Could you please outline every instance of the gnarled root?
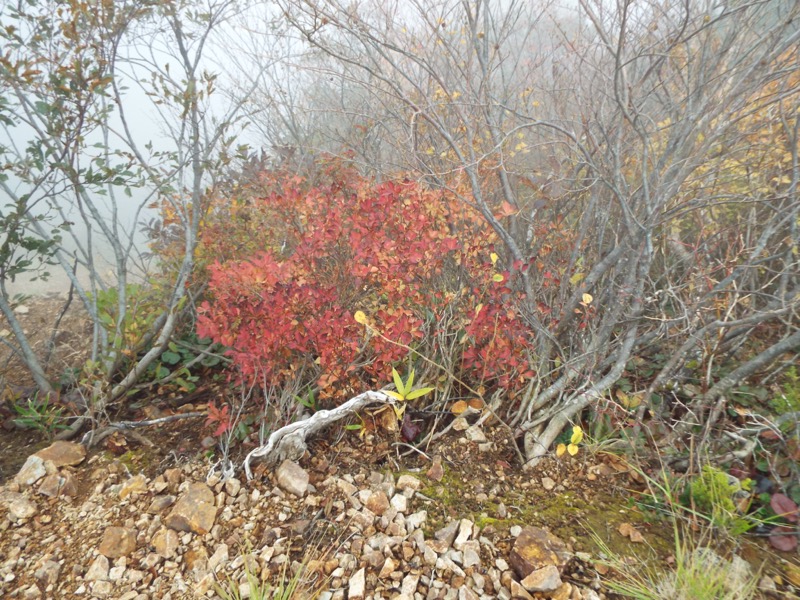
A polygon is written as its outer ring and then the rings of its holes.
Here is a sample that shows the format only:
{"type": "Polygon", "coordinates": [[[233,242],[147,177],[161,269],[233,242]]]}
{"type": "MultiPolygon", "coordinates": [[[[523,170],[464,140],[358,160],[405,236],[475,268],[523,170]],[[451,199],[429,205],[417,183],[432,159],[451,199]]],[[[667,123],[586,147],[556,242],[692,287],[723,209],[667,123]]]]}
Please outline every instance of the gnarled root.
{"type": "Polygon", "coordinates": [[[268,465],[272,466],[285,459],[295,460],[301,457],[306,449],[305,439],[341,419],[374,404],[393,404],[395,400],[383,392],[369,391],[352,398],[335,409],[318,411],[309,418],[305,420],[292,423],[272,433],[265,445],[251,451],[244,460],[243,464],[248,480],[252,479],[251,460],[261,457],[268,465]]]}

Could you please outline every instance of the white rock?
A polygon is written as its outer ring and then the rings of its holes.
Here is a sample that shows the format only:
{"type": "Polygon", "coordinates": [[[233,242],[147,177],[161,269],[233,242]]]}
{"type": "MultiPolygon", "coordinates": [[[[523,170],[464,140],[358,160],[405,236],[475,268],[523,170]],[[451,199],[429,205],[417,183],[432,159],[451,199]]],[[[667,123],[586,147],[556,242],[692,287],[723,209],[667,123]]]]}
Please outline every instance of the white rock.
{"type": "Polygon", "coordinates": [[[455,431],[463,431],[469,428],[470,426],[466,419],[462,417],[457,417],[453,422],[452,426],[455,431]]]}
{"type": "Polygon", "coordinates": [[[535,570],[522,580],[521,584],[528,592],[549,592],[554,591],[562,585],[558,568],[554,565],[549,565],[543,568],[535,570]]]}
{"type": "Polygon", "coordinates": [[[408,499],[405,495],[401,494],[396,494],[391,498],[390,505],[396,509],[398,513],[406,513],[408,506],[408,499]]]}
{"type": "Polygon", "coordinates": [[[349,580],[348,585],[348,600],[360,600],[364,598],[366,581],[365,580],[365,568],[361,567],[349,580]]]}
{"type": "Polygon", "coordinates": [[[471,441],[478,443],[483,443],[487,441],[487,439],[483,431],[480,427],[476,426],[470,426],[465,432],[466,437],[471,441]]]}
{"type": "Polygon", "coordinates": [[[239,584],[239,593],[238,598],[247,599],[251,598],[252,590],[251,592],[251,587],[249,582],[246,582],[239,584]]]}
{"type": "Polygon", "coordinates": [[[405,597],[413,600],[414,596],[418,586],[420,576],[417,574],[408,574],[403,580],[401,587],[401,597],[405,597]]]}
{"type": "Polygon", "coordinates": [[[211,557],[208,560],[209,571],[216,572],[220,566],[224,566],[228,561],[229,557],[228,546],[225,544],[220,544],[215,550],[211,557]]]}
{"type": "Polygon", "coordinates": [[[462,565],[465,569],[480,564],[480,545],[478,541],[473,540],[465,543],[463,549],[463,561],[462,565]]]}
{"type": "Polygon", "coordinates": [[[241,489],[241,482],[236,478],[232,478],[225,481],[224,487],[227,494],[232,497],[236,497],[241,489]]]}
{"type": "Polygon", "coordinates": [[[399,477],[397,481],[396,487],[401,490],[405,490],[410,489],[416,491],[422,488],[422,482],[417,478],[411,475],[405,474],[399,477]]]}
{"type": "Polygon", "coordinates": [[[405,521],[405,524],[408,531],[412,531],[419,528],[426,521],[427,517],[427,511],[419,511],[408,516],[405,521]]]}
{"type": "Polygon", "coordinates": [[[307,490],[309,481],[309,474],[296,463],[287,459],[281,464],[276,473],[276,477],[278,484],[282,489],[299,497],[304,496],[307,490]]]}
{"type": "Polygon", "coordinates": [[[459,589],[458,600],[479,600],[479,596],[472,590],[464,586],[459,589]]]}
{"type": "Polygon", "coordinates": [[[378,575],[378,579],[385,579],[389,577],[394,571],[396,567],[396,564],[392,558],[393,557],[387,557],[378,575]]]}
{"type": "Polygon", "coordinates": [[[98,555],[92,563],[87,572],[84,578],[88,581],[103,581],[109,578],[109,560],[103,555],[98,555]]]}
{"type": "Polygon", "coordinates": [[[23,487],[32,485],[44,477],[47,473],[43,459],[35,455],[31,455],[27,459],[20,470],[15,477],[14,481],[23,487]]]}
{"type": "Polygon", "coordinates": [[[31,518],[38,513],[36,506],[22,494],[14,493],[6,493],[8,513],[11,520],[18,521],[31,518]]]}
{"type": "Polygon", "coordinates": [[[459,524],[459,530],[456,538],[453,543],[453,547],[457,550],[461,550],[463,547],[465,542],[471,537],[474,523],[468,519],[462,519],[459,524]]]}

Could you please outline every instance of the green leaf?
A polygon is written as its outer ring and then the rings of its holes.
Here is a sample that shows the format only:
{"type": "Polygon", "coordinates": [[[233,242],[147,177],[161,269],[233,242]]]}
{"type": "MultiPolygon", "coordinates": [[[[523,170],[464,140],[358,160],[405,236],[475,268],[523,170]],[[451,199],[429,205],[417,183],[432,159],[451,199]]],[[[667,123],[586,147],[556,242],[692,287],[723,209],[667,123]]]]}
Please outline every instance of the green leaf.
{"type": "Polygon", "coordinates": [[[432,387],[424,387],[416,390],[412,391],[405,396],[405,400],[412,400],[418,398],[427,394],[436,389],[432,387]]]}
{"type": "Polygon", "coordinates": [[[180,354],[171,351],[167,351],[162,354],[161,358],[163,362],[170,365],[174,365],[178,364],[181,360],[180,354]]]}
{"type": "Polygon", "coordinates": [[[213,367],[217,365],[221,362],[220,358],[216,356],[205,356],[207,357],[200,361],[202,366],[207,367],[213,367]]]}
{"type": "Polygon", "coordinates": [[[393,366],[392,370],[392,374],[393,378],[397,391],[401,396],[405,397],[405,387],[401,377],[395,368],[393,366]]]}
{"type": "Polygon", "coordinates": [[[344,429],[351,431],[357,431],[362,429],[364,427],[360,424],[349,424],[344,426],[344,429]]]}
{"type": "Polygon", "coordinates": [[[189,393],[193,392],[196,388],[195,384],[181,377],[177,377],[174,381],[177,385],[185,391],[189,393]]]}
{"type": "Polygon", "coordinates": [[[406,390],[412,390],[415,374],[415,372],[413,368],[411,368],[406,382],[405,387],[406,390]]]}

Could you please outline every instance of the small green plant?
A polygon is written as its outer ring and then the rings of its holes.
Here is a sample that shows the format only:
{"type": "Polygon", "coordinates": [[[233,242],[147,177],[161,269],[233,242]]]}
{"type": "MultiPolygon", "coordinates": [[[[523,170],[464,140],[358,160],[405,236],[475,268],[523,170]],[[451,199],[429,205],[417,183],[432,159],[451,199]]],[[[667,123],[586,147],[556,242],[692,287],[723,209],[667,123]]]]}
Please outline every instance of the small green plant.
{"type": "MultiPolygon", "coordinates": [[[[674,561],[672,570],[665,570],[652,562],[631,561],[614,553],[596,532],[591,532],[591,536],[602,557],[601,563],[613,569],[604,583],[614,593],[624,597],[640,600],[749,600],[755,597],[759,575],[751,572],[739,557],[727,560],[703,545],[703,541],[713,537],[714,532],[709,523],[698,534],[681,525],[685,510],[681,507],[675,492],[676,483],[664,471],[660,482],[637,470],[648,486],[650,497],[658,499],[658,507],[666,512],[672,524],[674,544],[674,561]]],[[[706,477],[713,480],[712,487],[719,484],[718,469],[711,469],[706,477]]]]}
{"type": "Polygon", "coordinates": [[[56,432],[67,428],[64,415],[64,409],[58,406],[54,406],[47,395],[31,397],[17,400],[11,404],[18,416],[13,420],[23,428],[36,430],[52,437],[56,432]]]}
{"type": "Polygon", "coordinates": [[[178,340],[169,342],[167,348],[161,355],[160,360],[152,364],[146,373],[148,379],[161,385],[170,384],[175,386],[181,391],[190,393],[196,389],[196,383],[200,378],[195,372],[196,367],[209,368],[216,367],[223,361],[223,357],[219,354],[219,346],[207,339],[199,338],[193,333],[178,340]]]}
{"type": "Polygon", "coordinates": [[[267,579],[269,569],[260,570],[257,561],[253,560],[253,556],[248,554],[243,562],[244,581],[237,581],[227,575],[224,581],[215,583],[215,591],[222,600],[242,600],[246,598],[253,600],[288,600],[311,599],[317,598],[321,590],[319,582],[306,582],[307,564],[304,560],[292,576],[288,575],[287,570],[289,565],[288,561],[284,562],[277,583],[273,587],[267,579]]]}
{"type": "Polygon", "coordinates": [[[414,390],[413,388],[415,373],[413,368],[410,369],[405,383],[402,378],[396,369],[392,367],[392,372],[393,380],[397,391],[386,391],[386,394],[403,403],[394,407],[398,420],[402,420],[406,405],[406,401],[412,400],[423,396],[436,389],[432,387],[425,387],[414,390]]]}
{"type": "Polygon", "coordinates": [[[305,396],[296,395],[295,399],[297,403],[306,408],[312,413],[316,413],[319,408],[315,394],[314,389],[310,387],[307,392],[305,396]]]}
{"type": "Polygon", "coordinates": [[[796,367],[790,367],[785,374],[785,380],[782,386],[782,394],[776,396],[770,400],[769,404],[776,415],[781,416],[790,413],[800,411],[800,374],[798,374],[796,367]]]}
{"type": "Polygon", "coordinates": [[[752,482],[749,478],[742,481],[710,465],[705,465],[700,474],[690,481],[685,498],[685,504],[689,505],[699,514],[707,517],[712,525],[725,528],[735,535],[744,533],[754,525],[740,515],[746,512],[747,505],[742,507],[742,503],[747,503],[750,496],[749,492],[752,487],[752,482]]]}
{"type": "Polygon", "coordinates": [[[95,300],[98,320],[110,335],[113,342],[113,348],[122,353],[127,359],[133,359],[135,355],[158,313],[161,303],[152,290],[144,285],[131,283],[125,286],[125,314],[120,319],[120,298],[119,289],[114,287],[98,291],[95,300]]]}
{"type": "Polygon", "coordinates": [[[674,569],[670,571],[661,570],[651,564],[632,563],[623,557],[615,555],[597,535],[593,533],[593,539],[605,559],[601,562],[614,570],[615,577],[607,579],[604,583],[614,593],[624,597],[639,600],[722,600],[749,600],[755,597],[758,578],[740,566],[742,559],[737,557],[729,561],[707,548],[694,545],[686,540],[690,539],[688,533],[682,540],[676,527],[675,540],[674,569]]]}

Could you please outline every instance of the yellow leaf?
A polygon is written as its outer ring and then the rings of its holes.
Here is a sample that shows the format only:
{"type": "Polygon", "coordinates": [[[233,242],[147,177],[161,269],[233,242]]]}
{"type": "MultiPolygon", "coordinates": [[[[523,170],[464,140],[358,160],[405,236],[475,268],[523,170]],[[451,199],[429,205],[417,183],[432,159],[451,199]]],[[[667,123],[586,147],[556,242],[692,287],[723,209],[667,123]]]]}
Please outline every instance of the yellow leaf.
{"type": "Polygon", "coordinates": [[[580,426],[573,426],[573,432],[571,438],[571,442],[573,445],[581,443],[584,435],[582,430],[580,426]]]}
{"type": "Polygon", "coordinates": [[[617,389],[615,394],[621,405],[625,408],[629,410],[636,408],[642,403],[644,393],[635,394],[627,395],[623,390],[617,389]]]}
{"type": "Polygon", "coordinates": [[[574,286],[584,279],[585,275],[582,273],[578,272],[573,275],[570,279],[570,283],[574,286]]]}
{"type": "Polygon", "coordinates": [[[496,282],[503,282],[504,280],[504,276],[501,274],[495,274],[492,279],[496,282]]]}
{"type": "Polygon", "coordinates": [[[565,444],[559,444],[556,450],[556,454],[559,458],[560,457],[565,453],[567,448],[565,444]]]}
{"type": "Polygon", "coordinates": [[[405,401],[405,397],[398,393],[394,391],[388,390],[384,390],[384,393],[389,396],[399,401],[405,401]]]}
{"type": "Polygon", "coordinates": [[[359,310],[354,313],[354,320],[359,323],[363,325],[367,325],[367,318],[364,312],[359,310]]]}
{"type": "Polygon", "coordinates": [[[586,293],[585,292],[582,296],[582,300],[584,304],[588,305],[589,303],[590,305],[593,300],[593,298],[590,294],[586,293]]]}
{"type": "Polygon", "coordinates": [[[491,261],[493,265],[495,265],[499,257],[498,256],[496,253],[491,253],[490,256],[491,261]]]}
{"type": "Polygon", "coordinates": [[[475,307],[475,316],[478,316],[483,307],[483,305],[484,304],[480,303],[475,307]]]}
{"type": "Polygon", "coordinates": [[[568,453],[572,456],[574,456],[578,453],[579,449],[577,445],[573,444],[568,444],[567,449],[568,453]]]}

